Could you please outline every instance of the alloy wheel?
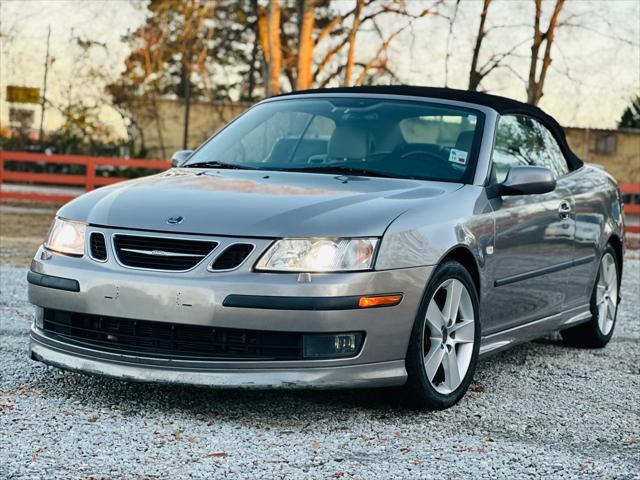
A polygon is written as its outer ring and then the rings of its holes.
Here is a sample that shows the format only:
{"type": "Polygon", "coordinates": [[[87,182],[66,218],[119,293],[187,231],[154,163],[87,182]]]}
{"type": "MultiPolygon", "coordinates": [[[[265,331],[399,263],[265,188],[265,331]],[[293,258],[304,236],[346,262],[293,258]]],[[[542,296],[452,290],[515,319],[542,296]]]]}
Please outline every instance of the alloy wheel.
{"type": "Polygon", "coordinates": [[[424,349],[424,365],[427,378],[437,392],[443,394],[450,394],[460,386],[469,368],[473,353],[475,333],[475,318],[472,300],[468,290],[459,279],[448,279],[439,286],[430,300],[426,313],[423,343],[424,349]]]}
{"type": "Polygon", "coordinates": [[[598,327],[603,335],[608,335],[613,327],[615,319],[618,297],[618,279],[616,263],[611,253],[607,252],[601,259],[596,292],[596,304],[598,311],[598,327]]]}

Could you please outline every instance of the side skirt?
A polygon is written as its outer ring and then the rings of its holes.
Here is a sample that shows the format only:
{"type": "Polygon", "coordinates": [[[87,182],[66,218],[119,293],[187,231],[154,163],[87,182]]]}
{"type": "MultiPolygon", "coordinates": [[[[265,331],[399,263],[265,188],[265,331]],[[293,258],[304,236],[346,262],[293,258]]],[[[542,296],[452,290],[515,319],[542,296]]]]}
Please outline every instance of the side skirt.
{"type": "Polygon", "coordinates": [[[591,313],[589,303],[557,314],[540,319],[486,336],[482,336],[480,351],[480,356],[483,357],[506,349],[517,344],[522,343],[538,338],[554,331],[563,329],[573,325],[588,321],[591,317],[591,313]]]}

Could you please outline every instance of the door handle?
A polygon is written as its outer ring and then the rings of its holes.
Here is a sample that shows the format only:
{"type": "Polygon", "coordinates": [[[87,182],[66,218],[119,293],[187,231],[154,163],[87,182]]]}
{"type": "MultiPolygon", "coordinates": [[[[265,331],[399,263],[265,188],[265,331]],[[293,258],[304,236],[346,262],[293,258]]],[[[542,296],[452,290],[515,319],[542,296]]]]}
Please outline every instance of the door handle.
{"type": "Polygon", "coordinates": [[[571,206],[569,202],[565,200],[563,200],[560,204],[558,211],[560,218],[565,219],[569,218],[571,214],[572,210],[571,206]]]}

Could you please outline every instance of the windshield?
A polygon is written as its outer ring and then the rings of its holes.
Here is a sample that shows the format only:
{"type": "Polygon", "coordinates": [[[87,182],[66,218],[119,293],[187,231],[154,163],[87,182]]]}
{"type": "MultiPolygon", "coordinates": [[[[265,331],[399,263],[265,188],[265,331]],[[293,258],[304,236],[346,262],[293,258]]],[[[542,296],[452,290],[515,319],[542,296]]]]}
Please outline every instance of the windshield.
{"type": "Polygon", "coordinates": [[[212,138],[193,154],[185,167],[233,168],[293,171],[337,174],[438,180],[469,183],[472,178],[482,131],[482,113],[474,110],[424,102],[355,97],[308,99],[294,98],[258,104],[212,138]]]}

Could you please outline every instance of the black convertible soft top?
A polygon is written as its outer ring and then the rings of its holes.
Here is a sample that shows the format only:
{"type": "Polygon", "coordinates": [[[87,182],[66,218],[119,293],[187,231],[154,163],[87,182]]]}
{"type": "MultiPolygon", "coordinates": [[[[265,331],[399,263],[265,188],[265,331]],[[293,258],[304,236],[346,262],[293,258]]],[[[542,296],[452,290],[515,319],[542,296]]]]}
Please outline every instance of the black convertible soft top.
{"type": "Polygon", "coordinates": [[[413,96],[450,100],[482,105],[493,109],[501,115],[510,114],[520,114],[529,116],[538,120],[549,129],[556,139],[572,170],[582,167],[583,163],[569,147],[564,131],[555,119],[537,107],[532,105],[504,97],[476,92],[445,88],[401,85],[393,85],[389,86],[368,86],[302,90],[284,94],[280,96],[322,93],[366,93],[413,96]]]}

